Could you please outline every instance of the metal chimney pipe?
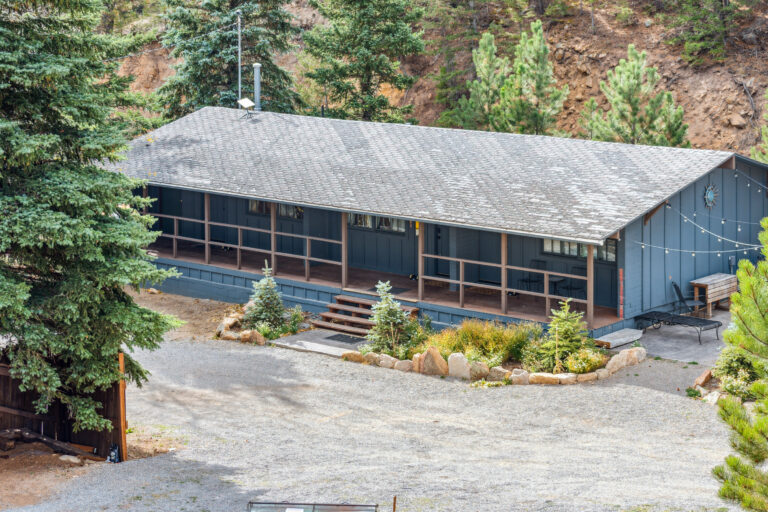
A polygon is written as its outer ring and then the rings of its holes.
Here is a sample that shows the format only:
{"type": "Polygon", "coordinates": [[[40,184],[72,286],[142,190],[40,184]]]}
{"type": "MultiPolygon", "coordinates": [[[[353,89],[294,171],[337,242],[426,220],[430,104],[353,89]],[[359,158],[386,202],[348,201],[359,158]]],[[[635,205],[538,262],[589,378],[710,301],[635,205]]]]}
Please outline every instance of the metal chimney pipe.
{"type": "Polygon", "coordinates": [[[260,74],[261,64],[259,63],[253,64],[254,74],[254,101],[255,105],[254,110],[257,111],[261,111],[261,98],[260,100],[261,92],[261,72],[260,74]]]}

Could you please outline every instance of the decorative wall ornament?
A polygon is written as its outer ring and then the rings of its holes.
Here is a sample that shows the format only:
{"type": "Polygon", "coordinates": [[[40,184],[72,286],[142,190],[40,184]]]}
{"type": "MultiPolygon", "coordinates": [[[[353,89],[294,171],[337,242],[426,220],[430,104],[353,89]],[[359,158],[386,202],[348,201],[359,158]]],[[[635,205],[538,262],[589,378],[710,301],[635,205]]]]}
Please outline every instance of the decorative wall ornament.
{"type": "Polygon", "coordinates": [[[718,189],[713,185],[711,184],[706,186],[704,193],[704,199],[705,205],[709,210],[715,206],[718,195],[718,189]]]}

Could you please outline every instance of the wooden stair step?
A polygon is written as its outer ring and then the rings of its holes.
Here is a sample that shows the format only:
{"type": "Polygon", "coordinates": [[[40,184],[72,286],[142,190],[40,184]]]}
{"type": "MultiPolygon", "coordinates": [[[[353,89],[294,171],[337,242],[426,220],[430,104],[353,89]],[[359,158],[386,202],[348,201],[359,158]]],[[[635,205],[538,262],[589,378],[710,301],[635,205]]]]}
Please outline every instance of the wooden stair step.
{"type": "MultiPolygon", "coordinates": [[[[339,295],[334,297],[337,303],[354,304],[358,305],[362,305],[371,307],[379,302],[377,300],[367,299],[358,297],[343,295],[339,295]]],[[[418,308],[401,304],[401,309],[407,313],[412,315],[418,312],[418,308]]]]}
{"type": "Polygon", "coordinates": [[[353,316],[330,312],[323,312],[320,316],[325,320],[334,320],[342,322],[347,322],[351,324],[356,324],[364,326],[372,326],[376,324],[367,318],[355,317],[353,316]]]}
{"type": "Polygon", "coordinates": [[[372,310],[367,308],[362,308],[349,305],[345,304],[331,303],[328,305],[328,309],[332,311],[343,311],[356,314],[365,315],[369,316],[373,314],[372,310]]]}
{"type": "Polygon", "coordinates": [[[317,320],[312,322],[312,325],[319,328],[324,328],[326,329],[340,331],[360,336],[364,336],[368,334],[368,330],[366,329],[335,323],[317,320]]]}

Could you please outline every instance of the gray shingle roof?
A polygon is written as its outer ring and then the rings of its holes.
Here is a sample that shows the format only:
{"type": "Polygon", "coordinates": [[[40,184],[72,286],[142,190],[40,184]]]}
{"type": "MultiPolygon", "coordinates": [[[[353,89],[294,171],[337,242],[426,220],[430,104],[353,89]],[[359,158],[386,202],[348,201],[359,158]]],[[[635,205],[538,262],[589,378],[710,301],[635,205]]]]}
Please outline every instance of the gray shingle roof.
{"type": "Polygon", "coordinates": [[[728,152],[626,145],[582,140],[351,121],[261,112],[245,120],[239,110],[209,106],[132,141],[125,160],[108,166],[154,184],[290,203],[544,237],[598,243],[734,155],[728,152]]]}

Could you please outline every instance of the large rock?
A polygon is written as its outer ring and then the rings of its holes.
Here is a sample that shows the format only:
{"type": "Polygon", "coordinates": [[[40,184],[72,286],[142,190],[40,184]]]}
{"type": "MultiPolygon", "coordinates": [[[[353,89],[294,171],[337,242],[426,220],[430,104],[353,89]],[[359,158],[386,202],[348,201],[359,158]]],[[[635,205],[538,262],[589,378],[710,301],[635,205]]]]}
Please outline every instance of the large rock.
{"type": "Polygon", "coordinates": [[[240,341],[244,343],[253,343],[261,346],[265,345],[267,341],[265,337],[260,333],[256,330],[243,330],[240,334],[240,341]]]}
{"type": "Polygon", "coordinates": [[[224,330],[226,331],[222,331],[219,335],[219,339],[223,340],[236,341],[240,339],[240,333],[238,333],[234,331],[228,330],[224,330]]]}
{"type": "Polygon", "coordinates": [[[365,360],[363,356],[360,352],[356,351],[347,351],[342,354],[341,359],[347,361],[359,363],[363,363],[365,360]]]}
{"type": "Polygon", "coordinates": [[[448,358],[449,376],[469,380],[470,378],[470,365],[465,355],[461,353],[453,353],[448,358]]]}
{"type": "Polygon", "coordinates": [[[598,374],[595,372],[588,372],[590,373],[580,374],[577,377],[577,382],[581,383],[585,382],[589,382],[598,380],[598,374]]]}
{"type": "Polygon", "coordinates": [[[379,364],[380,358],[381,356],[377,353],[373,352],[369,352],[365,354],[364,355],[364,359],[367,364],[374,366],[378,366],[379,364]]]}
{"type": "Polygon", "coordinates": [[[412,366],[411,371],[415,372],[416,373],[421,373],[422,369],[422,358],[423,354],[417,353],[412,358],[412,366]]]}
{"type": "Polygon", "coordinates": [[[231,330],[236,327],[240,325],[240,321],[237,317],[228,316],[222,320],[222,321],[218,326],[216,330],[216,335],[219,336],[225,331],[231,330]]]}
{"type": "Polygon", "coordinates": [[[510,380],[512,384],[517,385],[529,385],[529,373],[525,370],[517,368],[512,371],[512,374],[510,380]]]}
{"type": "Polygon", "coordinates": [[[485,379],[489,381],[500,382],[511,379],[512,372],[500,366],[495,366],[497,367],[490,368],[488,376],[485,379]]]}
{"type": "Polygon", "coordinates": [[[608,378],[611,374],[611,372],[604,368],[600,368],[602,369],[599,369],[594,372],[596,375],[598,380],[603,380],[608,378]]]}
{"type": "Polygon", "coordinates": [[[472,381],[485,379],[489,373],[489,368],[484,362],[475,362],[470,363],[470,378],[472,381]]]}
{"type": "Polygon", "coordinates": [[[712,376],[712,369],[708,369],[700,375],[694,382],[694,386],[706,386],[707,383],[711,380],[712,376]]]}
{"type": "Polygon", "coordinates": [[[399,360],[395,358],[386,354],[381,354],[379,358],[379,366],[383,368],[392,369],[399,360]]]}
{"type": "Polygon", "coordinates": [[[439,352],[437,348],[431,345],[423,354],[421,362],[421,373],[428,375],[448,376],[448,364],[439,352]]]}
{"type": "Polygon", "coordinates": [[[734,127],[740,129],[745,128],[747,124],[746,119],[737,113],[733,113],[728,119],[729,124],[734,127]]]}
{"type": "Polygon", "coordinates": [[[608,371],[612,374],[627,366],[628,350],[623,350],[612,357],[608,362],[605,368],[608,371]]]}
{"type": "Polygon", "coordinates": [[[722,394],[718,391],[713,391],[703,396],[703,401],[713,405],[716,405],[719,399],[721,398],[722,394]]]}
{"type": "Polygon", "coordinates": [[[393,369],[405,372],[409,372],[412,370],[413,362],[409,360],[400,360],[395,363],[393,369]]]}
{"type": "Polygon", "coordinates": [[[647,353],[645,348],[641,347],[635,347],[624,350],[620,352],[626,352],[626,366],[629,366],[637,364],[641,362],[645,359],[647,353]]]}
{"type": "Polygon", "coordinates": [[[560,374],[557,374],[559,384],[564,385],[569,385],[577,383],[577,374],[571,373],[564,373],[560,374]]]}
{"type": "Polygon", "coordinates": [[[555,385],[559,384],[558,376],[550,373],[537,372],[529,374],[529,384],[542,384],[555,385]]]}

